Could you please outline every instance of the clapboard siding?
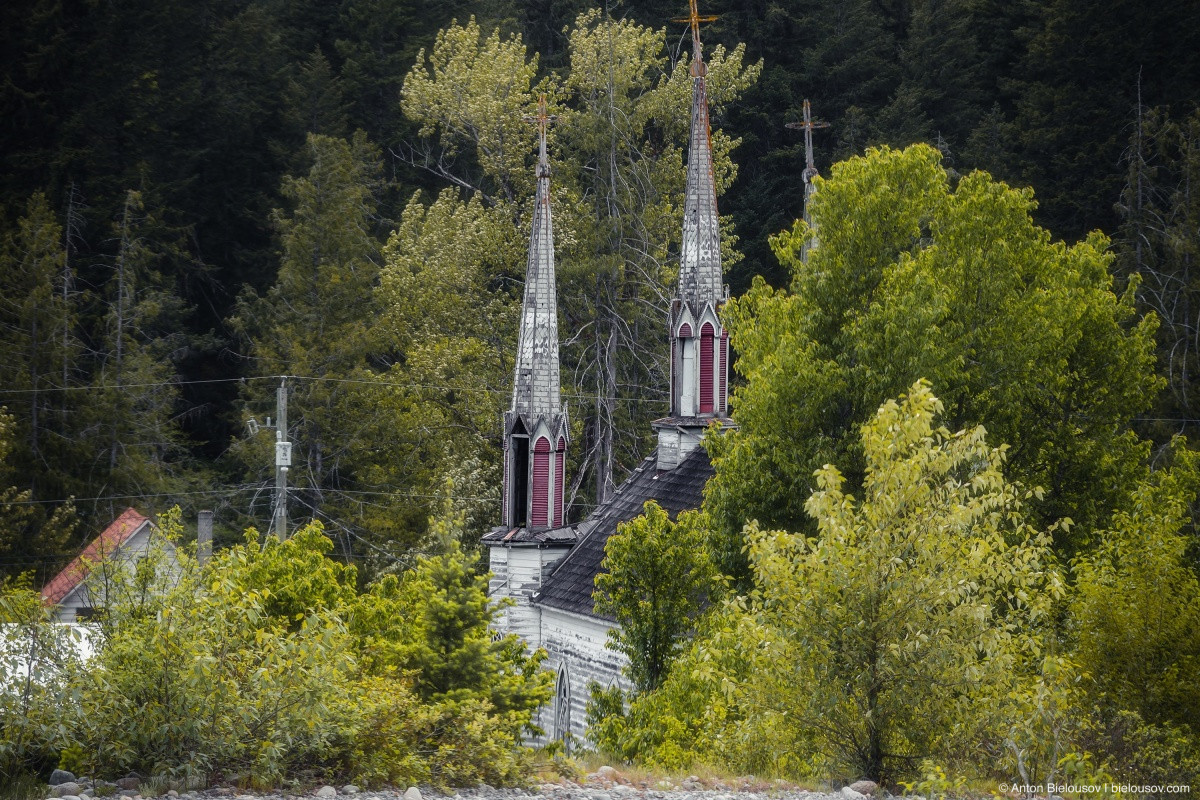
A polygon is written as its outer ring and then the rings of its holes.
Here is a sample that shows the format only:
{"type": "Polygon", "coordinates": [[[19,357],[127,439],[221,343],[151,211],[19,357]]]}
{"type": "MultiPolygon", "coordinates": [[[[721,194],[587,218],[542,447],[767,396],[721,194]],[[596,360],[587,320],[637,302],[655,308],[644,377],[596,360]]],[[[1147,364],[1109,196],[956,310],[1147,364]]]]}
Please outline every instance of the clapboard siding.
{"type": "MultiPolygon", "coordinates": [[[[584,741],[586,736],[586,706],[590,694],[589,685],[594,682],[606,688],[614,684],[627,688],[627,683],[622,674],[626,661],[623,655],[606,648],[607,636],[614,623],[594,617],[574,614],[550,607],[541,607],[541,625],[542,645],[550,655],[545,666],[559,676],[563,663],[567,666],[566,672],[571,682],[571,705],[570,726],[572,735],[579,741],[584,741]]],[[[549,740],[563,738],[563,731],[556,730],[554,702],[542,708],[539,723],[549,740]]]]}
{"type": "Polygon", "coordinates": [[[531,649],[542,646],[539,617],[542,611],[530,603],[533,595],[539,591],[545,578],[567,551],[565,547],[527,546],[491,546],[489,550],[489,564],[492,575],[489,584],[489,592],[493,599],[511,598],[515,604],[504,610],[496,622],[496,629],[504,633],[514,633],[522,637],[531,649]]]}

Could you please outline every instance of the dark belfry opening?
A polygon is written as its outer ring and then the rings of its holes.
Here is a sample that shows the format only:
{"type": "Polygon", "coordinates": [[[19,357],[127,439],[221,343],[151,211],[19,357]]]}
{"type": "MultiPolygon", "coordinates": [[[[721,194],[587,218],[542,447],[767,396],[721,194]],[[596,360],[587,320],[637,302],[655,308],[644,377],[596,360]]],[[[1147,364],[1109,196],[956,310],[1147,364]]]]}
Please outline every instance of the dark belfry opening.
{"type": "Polygon", "coordinates": [[[512,511],[511,527],[524,527],[528,525],[528,510],[529,442],[527,436],[513,435],[511,451],[512,452],[511,493],[510,499],[512,511]]]}

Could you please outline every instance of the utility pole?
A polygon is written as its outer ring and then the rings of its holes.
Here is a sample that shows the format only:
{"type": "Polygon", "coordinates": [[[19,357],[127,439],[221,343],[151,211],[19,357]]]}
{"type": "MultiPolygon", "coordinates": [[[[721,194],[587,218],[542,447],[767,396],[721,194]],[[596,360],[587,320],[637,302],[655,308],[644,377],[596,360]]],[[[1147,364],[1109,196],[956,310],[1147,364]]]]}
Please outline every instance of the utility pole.
{"type": "Polygon", "coordinates": [[[212,510],[202,510],[198,512],[197,545],[197,561],[200,566],[204,566],[211,559],[212,551],[213,516],[212,510]]]}
{"type": "Polygon", "coordinates": [[[291,444],[287,432],[287,395],[286,376],[281,376],[281,382],[277,392],[277,420],[275,453],[276,475],[276,487],[274,525],[275,534],[281,542],[287,539],[287,510],[286,506],[287,496],[287,475],[291,462],[291,444]]]}

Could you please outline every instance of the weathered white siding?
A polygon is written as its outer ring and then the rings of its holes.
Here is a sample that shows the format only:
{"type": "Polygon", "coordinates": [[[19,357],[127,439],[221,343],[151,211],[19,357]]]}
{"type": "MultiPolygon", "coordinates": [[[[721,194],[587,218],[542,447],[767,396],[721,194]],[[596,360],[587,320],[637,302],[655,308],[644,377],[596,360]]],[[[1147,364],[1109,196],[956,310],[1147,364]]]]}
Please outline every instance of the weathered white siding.
{"type": "Polygon", "coordinates": [[[489,584],[489,591],[492,599],[511,598],[515,604],[504,610],[497,624],[500,631],[506,633],[514,633],[522,637],[531,649],[541,647],[540,609],[531,604],[531,598],[541,587],[543,581],[557,563],[570,549],[563,547],[494,545],[490,547],[489,562],[492,577],[489,584]]]}
{"type": "MultiPolygon", "coordinates": [[[[629,688],[621,672],[627,661],[624,656],[606,647],[608,631],[615,625],[611,622],[550,607],[539,607],[541,612],[541,646],[547,650],[549,658],[545,666],[553,671],[561,682],[564,678],[570,682],[570,702],[569,731],[578,741],[586,738],[586,706],[589,696],[589,685],[595,682],[606,688],[614,684],[629,688]]],[[[539,723],[549,739],[562,739],[565,733],[562,729],[563,716],[558,706],[560,694],[557,686],[555,700],[542,709],[539,723]]]]}

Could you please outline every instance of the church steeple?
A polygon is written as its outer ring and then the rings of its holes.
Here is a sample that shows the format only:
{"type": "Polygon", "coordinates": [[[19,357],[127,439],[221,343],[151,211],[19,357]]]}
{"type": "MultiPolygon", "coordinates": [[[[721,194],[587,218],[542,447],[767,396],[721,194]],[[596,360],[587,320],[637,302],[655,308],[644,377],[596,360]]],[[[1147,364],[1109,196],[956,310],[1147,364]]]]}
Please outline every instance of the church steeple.
{"type": "Polygon", "coordinates": [[[691,121],[682,230],[678,292],[673,300],[669,317],[671,352],[670,416],[654,423],[659,433],[659,468],[670,469],[699,442],[705,428],[712,419],[727,417],[728,334],[717,313],[728,293],[722,282],[719,223],[714,176],[705,65],[699,33],[699,24],[716,18],[699,15],[696,0],[690,0],[690,16],[682,20],[690,24],[693,40],[691,121]]]}
{"type": "Polygon", "coordinates": [[[706,69],[699,33],[699,23],[717,18],[698,14],[696,0],[691,0],[690,15],[686,20],[692,28],[693,54],[691,69],[693,87],[681,250],[679,298],[695,310],[706,304],[718,305],[723,298],[719,229],[719,219],[717,210],[706,83],[706,69]]]}
{"type": "Polygon", "coordinates": [[[548,114],[545,95],[540,98],[537,115],[526,119],[538,124],[539,152],[536,170],[537,184],[515,369],[512,404],[504,419],[503,524],[508,527],[548,528],[563,524],[565,448],[569,437],[566,410],[561,401],[554,248],[549,186],[550,170],[547,153],[546,131],[554,117],[548,114]]]}
{"type": "MultiPolygon", "coordinates": [[[[796,123],[786,123],[786,128],[804,130],[805,134],[805,147],[806,167],[802,174],[804,185],[804,201],[803,220],[811,226],[811,202],[816,189],[813,180],[819,174],[815,166],[812,135],[814,129],[829,127],[829,123],[824,121],[816,121],[812,119],[809,99],[805,99],[803,103],[803,121],[796,123]]],[[[801,260],[807,262],[809,251],[816,246],[816,240],[814,235],[802,246],[801,260]]]]}

